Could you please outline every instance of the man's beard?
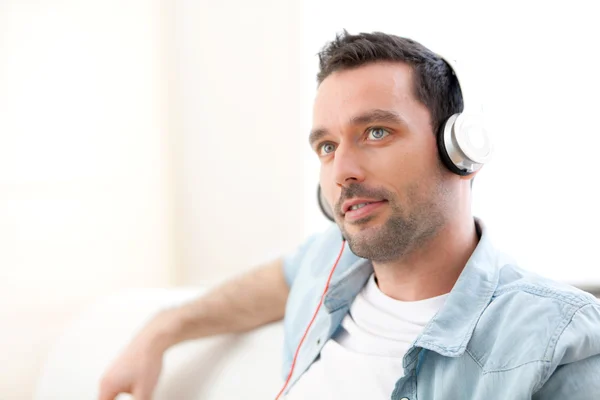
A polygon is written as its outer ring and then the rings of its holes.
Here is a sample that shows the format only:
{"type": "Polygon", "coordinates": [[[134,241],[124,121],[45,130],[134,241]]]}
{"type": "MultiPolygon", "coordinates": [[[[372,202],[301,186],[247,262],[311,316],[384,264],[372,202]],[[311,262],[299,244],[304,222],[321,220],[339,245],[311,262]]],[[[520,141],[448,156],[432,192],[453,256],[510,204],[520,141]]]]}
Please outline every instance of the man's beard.
{"type": "MultiPolygon", "coordinates": [[[[432,196],[426,196],[426,201],[419,197],[415,186],[407,191],[407,200],[410,204],[410,208],[402,206],[394,194],[382,188],[368,188],[359,184],[353,184],[343,190],[335,209],[336,221],[349,245],[353,253],[358,256],[373,261],[383,263],[398,260],[410,253],[424,246],[439,230],[444,224],[445,219],[439,203],[432,196]],[[387,200],[386,206],[390,207],[391,215],[383,224],[375,227],[366,227],[354,233],[348,232],[341,211],[341,206],[343,202],[354,197],[363,197],[387,200]]],[[[365,226],[377,216],[368,216],[351,223],[358,227],[365,226]]]]}

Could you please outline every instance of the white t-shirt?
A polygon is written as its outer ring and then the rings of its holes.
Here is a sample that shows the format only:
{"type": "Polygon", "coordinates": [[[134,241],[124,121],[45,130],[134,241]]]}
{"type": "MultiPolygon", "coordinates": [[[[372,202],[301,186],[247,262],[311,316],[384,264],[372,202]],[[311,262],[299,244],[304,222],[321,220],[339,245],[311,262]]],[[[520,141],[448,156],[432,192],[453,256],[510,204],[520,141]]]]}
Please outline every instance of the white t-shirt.
{"type": "Polygon", "coordinates": [[[286,400],[355,400],[368,400],[390,399],[397,380],[403,376],[402,358],[429,321],[443,305],[448,294],[420,301],[408,302],[395,300],[381,293],[372,274],[367,283],[354,300],[336,335],[324,345],[318,360],[314,362],[286,396],[286,400]]]}

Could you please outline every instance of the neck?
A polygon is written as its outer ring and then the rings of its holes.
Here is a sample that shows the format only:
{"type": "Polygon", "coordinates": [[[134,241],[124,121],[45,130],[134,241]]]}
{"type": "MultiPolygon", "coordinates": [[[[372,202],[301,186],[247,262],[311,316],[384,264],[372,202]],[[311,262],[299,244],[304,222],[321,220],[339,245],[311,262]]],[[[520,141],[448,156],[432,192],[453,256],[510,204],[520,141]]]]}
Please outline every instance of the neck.
{"type": "Polygon", "coordinates": [[[415,301],[430,298],[449,293],[456,282],[459,276],[478,243],[479,240],[472,215],[468,215],[448,221],[426,244],[395,261],[383,263],[373,263],[375,275],[380,290],[386,295],[392,298],[403,301],[415,301]]]}

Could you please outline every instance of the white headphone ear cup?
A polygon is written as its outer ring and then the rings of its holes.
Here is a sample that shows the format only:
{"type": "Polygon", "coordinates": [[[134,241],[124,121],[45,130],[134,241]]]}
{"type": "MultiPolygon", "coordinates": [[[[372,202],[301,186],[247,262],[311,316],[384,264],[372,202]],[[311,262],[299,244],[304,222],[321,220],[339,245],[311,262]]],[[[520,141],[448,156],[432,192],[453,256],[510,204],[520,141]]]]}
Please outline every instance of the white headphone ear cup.
{"type": "Polygon", "coordinates": [[[456,139],[456,143],[462,154],[464,154],[467,163],[484,165],[491,158],[492,152],[492,145],[489,134],[486,129],[481,116],[474,114],[466,114],[462,113],[455,119],[453,132],[456,139]]]}
{"type": "Polygon", "coordinates": [[[438,147],[441,159],[448,168],[453,172],[464,177],[477,171],[488,161],[492,153],[492,146],[489,136],[483,127],[482,121],[476,116],[461,114],[454,114],[448,119],[439,133],[438,138],[438,147]]]}
{"type": "Polygon", "coordinates": [[[457,146],[452,144],[452,134],[454,127],[454,123],[458,114],[455,114],[448,119],[441,127],[437,136],[438,152],[443,163],[450,171],[458,175],[463,176],[469,175],[470,172],[460,168],[455,161],[456,157],[450,157],[457,152],[453,149],[457,146]]]}

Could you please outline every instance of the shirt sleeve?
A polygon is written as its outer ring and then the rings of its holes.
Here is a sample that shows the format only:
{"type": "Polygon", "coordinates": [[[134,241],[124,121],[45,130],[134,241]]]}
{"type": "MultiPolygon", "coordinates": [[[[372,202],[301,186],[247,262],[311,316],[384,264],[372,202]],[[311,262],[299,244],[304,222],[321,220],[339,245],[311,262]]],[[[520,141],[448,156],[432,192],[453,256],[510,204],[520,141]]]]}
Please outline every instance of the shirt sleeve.
{"type": "Polygon", "coordinates": [[[562,333],[555,349],[553,364],[558,365],[552,372],[549,378],[539,391],[533,396],[533,400],[591,400],[600,398],[600,304],[588,304],[575,313],[572,320],[562,333]]]}

